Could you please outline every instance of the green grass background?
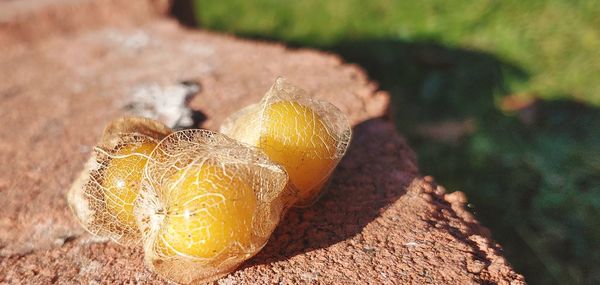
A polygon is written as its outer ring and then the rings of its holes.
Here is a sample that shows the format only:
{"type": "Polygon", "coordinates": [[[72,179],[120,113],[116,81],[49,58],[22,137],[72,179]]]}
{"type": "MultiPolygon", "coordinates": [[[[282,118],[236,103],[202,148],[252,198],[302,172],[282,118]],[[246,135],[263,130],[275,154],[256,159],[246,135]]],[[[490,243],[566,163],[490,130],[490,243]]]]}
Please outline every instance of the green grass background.
{"type": "Polygon", "coordinates": [[[509,261],[524,275],[530,284],[600,284],[600,103],[600,1],[555,0],[541,1],[510,0],[500,1],[430,0],[408,1],[375,0],[367,1],[351,1],[195,0],[194,7],[196,19],[203,28],[227,32],[246,37],[282,41],[294,46],[311,47],[338,53],[347,61],[357,63],[366,69],[371,77],[392,94],[393,114],[400,131],[406,135],[418,154],[422,173],[432,175],[451,191],[459,190],[467,193],[474,213],[492,230],[494,237],[503,245],[509,261]],[[446,139],[423,134],[423,126],[434,126],[448,131],[448,122],[470,122],[471,131],[454,139],[446,139]],[[506,96],[522,102],[533,101],[523,110],[500,110],[501,103],[506,96]]]}

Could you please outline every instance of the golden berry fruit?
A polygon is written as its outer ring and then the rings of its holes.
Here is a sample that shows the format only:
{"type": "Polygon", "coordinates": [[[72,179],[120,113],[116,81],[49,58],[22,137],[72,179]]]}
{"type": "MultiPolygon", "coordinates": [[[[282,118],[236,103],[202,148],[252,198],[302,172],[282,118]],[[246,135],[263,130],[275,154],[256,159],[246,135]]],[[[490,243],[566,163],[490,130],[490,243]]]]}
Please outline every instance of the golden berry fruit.
{"type": "Polygon", "coordinates": [[[335,156],[336,148],[336,143],[320,116],[308,107],[295,102],[284,101],[271,104],[264,111],[263,129],[257,146],[264,151],[270,159],[282,165],[288,173],[291,183],[298,189],[300,202],[308,200],[315,195],[314,191],[319,191],[322,185],[326,180],[337,163],[335,156]]]}
{"type": "Polygon", "coordinates": [[[124,117],[113,120],[105,127],[102,136],[80,174],[73,182],[67,194],[68,203],[76,218],[86,230],[93,234],[104,238],[108,238],[120,244],[138,244],[143,238],[139,225],[139,220],[135,210],[141,191],[141,184],[149,157],[161,140],[172,133],[171,129],[159,122],[154,120],[140,117],[124,117]]]}
{"type": "Polygon", "coordinates": [[[147,162],[147,158],[155,147],[157,143],[149,142],[144,143],[128,145],[118,150],[108,164],[104,172],[104,178],[102,182],[102,186],[104,190],[104,197],[107,209],[122,223],[132,227],[136,227],[136,219],[134,215],[134,203],[139,193],[140,184],[144,168],[147,162]]]}
{"type": "Polygon", "coordinates": [[[169,182],[168,202],[166,206],[166,217],[159,238],[159,249],[164,256],[178,255],[199,258],[213,258],[222,254],[245,253],[252,243],[252,222],[257,203],[256,196],[250,185],[239,176],[234,176],[232,172],[220,167],[203,164],[181,169],[172,176],[169,182]]]}
{"type": "Polygon", "coordinates": [[[228,117],[221,127],[221,133],[249,145],[257,147],[263,151],[270,159],[284,167],[290,178],[290,186],[298,192],[298,199],[294,205],[301,207],[309,206],[319,197],[333,171],[347,150],[351,136],[351,131],[349,123],[346,117],[338,108],[326,101],[311,97],[303,90],[287,82],[282,78],[278,78],[260,102],[246,107],[228,117]]]}
{"type": "Polygon", "coordinates": [[[151,270],[170,280],[185,284],[207,282],[230,272],[259,251],[266,243],[285,212],[296,199],[296,191],[288,186],[288,176],[283,167],[270,160],[264,152],[212,131],[195,129],[175,132],[163,139],[152,153],[144,172],[140,194],[134,209],[143,238],[146,263],[151,270]]]}

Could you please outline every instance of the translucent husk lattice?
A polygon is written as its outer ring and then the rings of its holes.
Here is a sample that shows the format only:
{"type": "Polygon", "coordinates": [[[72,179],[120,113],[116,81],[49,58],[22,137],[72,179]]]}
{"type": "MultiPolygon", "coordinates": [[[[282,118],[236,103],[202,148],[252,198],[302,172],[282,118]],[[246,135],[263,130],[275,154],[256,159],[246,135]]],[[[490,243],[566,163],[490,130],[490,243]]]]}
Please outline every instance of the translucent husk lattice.
{"type": "Polygon", "coordinates": [[[333,171],[347,150],[351,137],[351,128],[346,116],[336,107],[330,103],[310,96],[303,90],[291,84],[282,78],[278,78],[260,102],[246,107],[235,113],[225,120],[221,128],[222,133],[247,144],[258,147],[266,153],[268,157],[285,167],[290,177],[290,187],[297,189],[299,196],[296,206],[309,206],[319,198],[333,171]]]}
{"type": "Polygon", "coordinates": [[[160,123],[144,118],[125,118],[113,122],[106,128],[103,137],[81,175],[74,183],[68,195],[69,203],[76,216],[86,229],[96,235],[109,238],[121,244],[143,243],[146,263],[153,271],[174,281],[187,284],[209,281],[229,272],[254,255],[263,247],[285,212],[297,198],[293,189],[286,188],[288,177],[284,169],[267,158],[261,151],[240,143],[221,134],[205,130],[189,130],[174,132],[160,123]]]}
{"type": "Polygon", "coordinates": [[[263,247],[285,211],[296,199],[296,194],[285,187],[288,179],[283,168],[269,160],[263,153],[218,133],[205,130],[188,130],[174,133],[163,140],[154,150],[146,167],[140,198],[135,210],[138,222],[145,238],[144,243],[146,262],[152,269],[172,280],[183,283],[212,280],[235,269],[239,264],[257,253],[263,247]]]}
{"type": "Polygon", "coordinates": [[[129,244],[138,243],[142,238],[133,216],[133,207],[140,185],[144,164],[156,144],[172,132],[169,128],[160,123],[150,119],[134,117],[126,117],[111,122],[105,129],[100,142],[94,149],[90,158],[79,176],[72,185],[68,195],[69,205],[84,228],[95,235],[108,238],[120,244],[129,244]],[[109,180],[116,183],[108,185],[109,180]]]}

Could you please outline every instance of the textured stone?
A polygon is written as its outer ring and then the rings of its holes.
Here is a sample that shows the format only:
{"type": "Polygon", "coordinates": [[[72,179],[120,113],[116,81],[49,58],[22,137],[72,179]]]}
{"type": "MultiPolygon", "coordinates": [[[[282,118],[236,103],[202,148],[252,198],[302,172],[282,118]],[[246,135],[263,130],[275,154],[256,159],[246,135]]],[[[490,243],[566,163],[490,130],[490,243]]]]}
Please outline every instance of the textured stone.
{"type": "Polygon", "coordinates": [[[466,198],[462,193],[448,193],[430,177],[420,178],[413,152],[387,119],[388,95],[377,88],[359,67],[343,63],[337,56],[306,49],[288,49],[282,45],[243,40],[210,32],[184,29],[164,15],[169,1],[62,0],[54,1],[0,1],[0,139],[0,283],[16,284],[77,283],[165,283],[145,268],[140,247],[125,248],[85,233],[68,209],[65,193],[85,161],[107,122],[130,111],[132,102],[142,92],[168,90],[180,85],[198,84],[199,92],[188,105],[201,114],[203,128],[217,129],[224,118],[232,112],[259,99],[277,76],[282,75],[320,97],[329,100],[349,116],[354,127],[354,138],[348,153],[334,175],[328,193],[311,208],[291,210],[263,250],[238,270],[217,282],[221,284],[290,283],[357,284],[470,284],[475,283],[524,284],[523,277],[514,271],[502,256],[501,247],[492,241],[490,234],[465,208],[466,198]]]}

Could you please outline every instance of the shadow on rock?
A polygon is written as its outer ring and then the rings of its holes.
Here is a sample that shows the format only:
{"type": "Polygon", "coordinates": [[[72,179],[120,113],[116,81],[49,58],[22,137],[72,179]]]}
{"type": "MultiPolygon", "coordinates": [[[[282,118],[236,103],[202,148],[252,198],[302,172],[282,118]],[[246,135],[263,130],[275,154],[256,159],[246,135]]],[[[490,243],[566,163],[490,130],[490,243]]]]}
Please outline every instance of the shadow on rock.
{"type": "Polygon", "coordinates": [[[347,154],[341,162],[333,176],[327,193],[314,205],[305,209],[294,208],[289,211],[264,249],[244,266],[268,263],[287,259],[296,255],[329,246],[360,234],[364,227],[381,214],[392,203],[406,193],[406,188],[418,173],[415,155],[408,147],[403,138],[399,136],[392,124],[384,119],[373,119],[361,123],[354,127],[353,139],[347,154]]]}

